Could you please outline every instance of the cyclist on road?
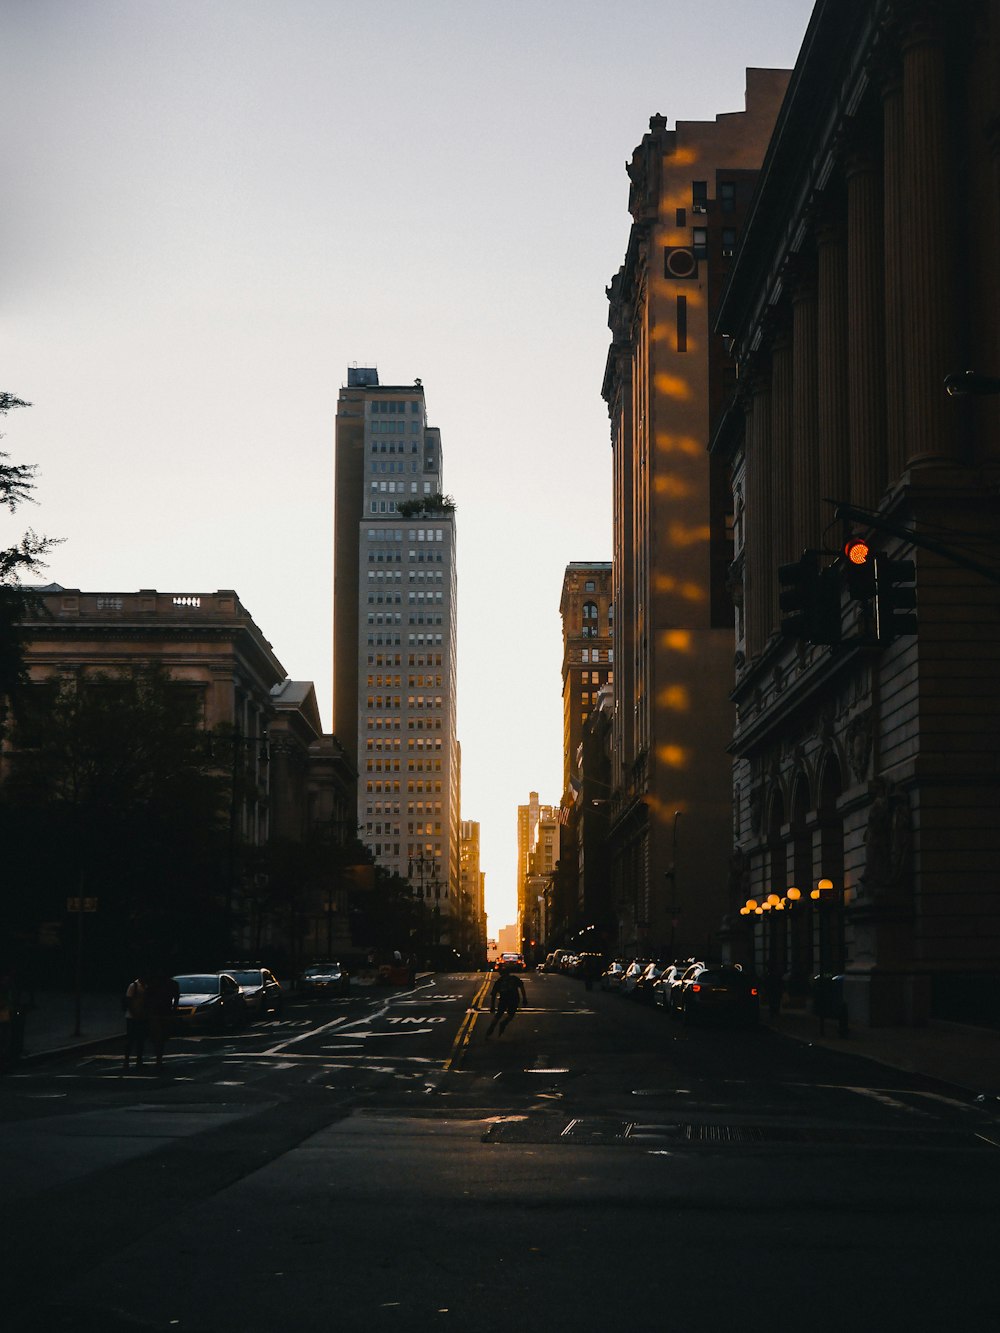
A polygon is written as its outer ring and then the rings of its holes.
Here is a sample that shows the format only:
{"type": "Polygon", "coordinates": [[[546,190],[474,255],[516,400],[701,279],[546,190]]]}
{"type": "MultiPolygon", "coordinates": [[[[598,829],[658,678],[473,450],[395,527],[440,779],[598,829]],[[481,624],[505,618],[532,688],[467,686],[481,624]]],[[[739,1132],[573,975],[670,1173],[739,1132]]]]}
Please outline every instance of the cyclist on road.
{"type": "Polygon", "coordinates": [[[505,970],[500,973],[491,991],[490,1008],[494,1017],[485,1035],[488,1040],[499,1023],[499,1034],[503,1035],[504,1030],[516,1013],[520,1002],[526,1004],[527,996],[521,977],[511,971],[505,970]]]}

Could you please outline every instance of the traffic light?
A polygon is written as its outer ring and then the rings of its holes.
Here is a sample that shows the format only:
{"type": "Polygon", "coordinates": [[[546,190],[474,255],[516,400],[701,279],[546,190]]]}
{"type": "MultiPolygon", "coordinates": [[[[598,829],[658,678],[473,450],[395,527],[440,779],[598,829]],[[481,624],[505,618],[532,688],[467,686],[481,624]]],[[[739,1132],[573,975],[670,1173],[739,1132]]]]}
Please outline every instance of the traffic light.
{"type": "Polygon", "coordinates": [[[899,636],[917,634],[916,589],[913,585],[915,577],[915,567],[912,560],[892,560],[880,553],[876,558],[876,612],[877,636],[880,643],[887,643],[899,636]]]}
{"type": "Polygon", "coordinates": [[[797,561],[781,565],[777,571],[780,586],[779,605],[783,615],[779,630],[784,637],[795,638],[816,644],[836,644],[841,638],[841,615],[839,582],[834,567],[820,569],[819,554],[816,550],[805,550],[797,561]]]}
{"type": "Polygon", "coordinates": [[[876,556],[868,541],[862,538],[850,537],[844,543],[843,552],[846,562],[846,579],[849,596],[855,601],[871,601],[876,596],[876,556]]]}

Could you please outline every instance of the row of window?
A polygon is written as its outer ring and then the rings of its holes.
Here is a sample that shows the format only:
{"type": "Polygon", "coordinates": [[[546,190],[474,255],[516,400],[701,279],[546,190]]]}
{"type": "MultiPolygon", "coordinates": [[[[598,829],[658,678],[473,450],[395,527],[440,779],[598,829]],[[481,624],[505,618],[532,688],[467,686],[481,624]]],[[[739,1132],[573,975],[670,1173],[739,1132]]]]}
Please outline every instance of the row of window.
{"type": "Polygon", "coordinates": [[[438,528],[414,528],[405,530],[380,527],[366,530],[367,540],[371,542],[378,541],[401,542],[405,539],[411,542],[417,541],[440,542],[444,540],[444,529],[438,528]]]}
{"type": "MultiPolygon", "coordinates": [[[[436,707],[443,708],[443,696],[437,696],[407,695],[407,707],[420,709],[436,707]]],[[[367,695],[367,704],[368,708],[401,707],[401,696],[387,696],[367,695]]]]}
{"type": "MultiPolygon", "coordinates": [[[[388,647],[401,646],[403,637],[399,634],[381,633],[367,635],[366,646],[379,647],[388,647]]],[[[439,634],[427,634],[420,633],[407,635],[407,645],[412,646],[431,646],[443,644],[443,636],[439,634]]]]}
{"type": "Polygon", "coordinates": [[[602,660],[608,663],[613,663],[614,657],[614,649],[603,650],[599,648],[588,649],[584,647],[581,651],[581,663],[600,663],[602,660]]]}
{"type": "MultiPolygon", "coordinates": [[[[441,689],[443,682],[443,676],[439,674],[407,676],[407,687],[412,689],[427,686],[436,686],[441,689]]],[[[402,687],[402,675],[368,675],[367,680],[368,688],[379,687],[398,688],[402,687]]]]}
{"type": "Polygon", "coordinates": [[[389,462],[372,460],[370,467],[370,472],[375,475],[417,474],[419,467],[418,460],[411,460],[408,465],[405,461],[390,460],[389,462]]]}
{"type": "Polygon", "coordinates": [[[421,412],[421,403],[419,399],[405,400],[395,400],[378,397],[368,400],[371,413],[375,415],[405,415],[408,409],[411,414],[417,414],[421,412]]]}
{"type": "MultiPolygon", "coordinates": [[[[375,420],[370,423],[370,429],[374,433],[406,434],[406,423],[402,421],[375,420]]],[[[410,435],[417,435],[422,433],[422,423],[415,421],[410,421],[410,435]]]]}
{"type": "MultiPolygon", "coordinates": [[[[394,716],[375,716],[369,715],[366,720],[366,730],[370,732],[375,731],[402,731],[402,719],[394,716]]],[[[442,730],[444,721],[440,718],[409,718],[405,729],[411,731],[430,730],[442,730]]]]}
{"type": "MultiPolygon", "coordinates": [[[[427,654],[425,655],[409,655],[407,661],[407,667],[431,667],[443,665],[443,654],[427,654]]],[[[367,666],[384,667],[402,666],[402,654],[378,654],[376,655],[368,655],[367,666]]]]}
{"type": "MultiPolygon", "coordinates": [[[[415,762],[408,759],[405,767],[401,768],[400,760],[367,760],[365,773],[393,773],[404,772],[409,773],[417,771],[436,772],[442,772],[442,761],[438,759],[415,762]]],[[[388,790],[388,783],[373,783],[370,779],[366,785],[366,791],[370,794],[375,790],[379,791],[388,790]]],[[[394,789],[398,789],[397,782],[394,789]]]]}
{"type": "MultiPolygon", "coordinates": [[[[381,625],[403,624],[402,612],[368,612],[367,617],[367,625],[381,625]]],[[[446,622],[442,614],[417,613],[408,615],[405,623],[412,625],[442,625],[446,622]]]]}

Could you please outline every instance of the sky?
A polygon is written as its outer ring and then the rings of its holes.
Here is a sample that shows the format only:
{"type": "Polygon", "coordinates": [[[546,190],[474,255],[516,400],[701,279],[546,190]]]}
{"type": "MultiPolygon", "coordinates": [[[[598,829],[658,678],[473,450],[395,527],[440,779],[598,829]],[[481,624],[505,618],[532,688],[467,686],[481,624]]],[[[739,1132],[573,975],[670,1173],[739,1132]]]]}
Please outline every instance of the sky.
{"type": "Polygon", "coordinates": [[[656,113],[675,123],[744,109],[745,68],[793,66],[813,0],[702,0],[698,5],[632,0],[122,0],[5,0],[0,9],[4,234],[0,250],[0,387],[33,404],[6,419],[3,445],[14,461],[38,464],[37,506],[0,514],[0,547],[28,526],[64,541],[52,552],[44,580],[88,591],[198,593],[234,588],[292,679],[314,681],[325,728],[332,725],[332,492],[335,403],[349,365],[376,365],[382,383],[424,383],[429,423],[442,429],[444,487],[458,505],[459,736],[463,754],[462,818],[480,821],[490,935],[516,918],[516,810],[534,791],[554,805],[562,793],[561,585],[568,562],[611,560],[611,448],[602,383],[609,341],[606,287],[623,261],[629,234],[627,161],[656,113]]]}

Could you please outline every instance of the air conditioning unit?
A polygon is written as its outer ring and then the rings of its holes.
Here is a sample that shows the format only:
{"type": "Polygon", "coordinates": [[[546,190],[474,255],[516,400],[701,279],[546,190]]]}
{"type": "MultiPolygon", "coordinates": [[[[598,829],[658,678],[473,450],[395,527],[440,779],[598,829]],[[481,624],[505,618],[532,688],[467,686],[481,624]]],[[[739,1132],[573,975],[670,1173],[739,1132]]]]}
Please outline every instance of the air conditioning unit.
{"type": "Polygon", "coordinates": [[[698,261],[692,248],[688,247],[664,247],[664,278],[679,280],[696,279],[698,275],[698,261]]]}

